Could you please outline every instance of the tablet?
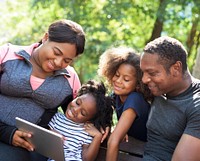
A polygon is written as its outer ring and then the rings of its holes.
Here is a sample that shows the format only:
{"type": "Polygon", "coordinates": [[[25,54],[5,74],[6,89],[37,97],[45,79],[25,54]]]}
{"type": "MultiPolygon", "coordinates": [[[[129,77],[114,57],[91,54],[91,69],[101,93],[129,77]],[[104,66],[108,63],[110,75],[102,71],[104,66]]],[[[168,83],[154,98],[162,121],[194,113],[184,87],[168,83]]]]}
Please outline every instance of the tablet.
{"type": "Polygon", "coordinates": [[[55,160],[56,161],[65,161],[64,156],[63,142],[62,135],[59,134],[32,123],[18,117],[16,117],[16,124],[17,128],[23,131],[29,132],[33,135],[32,136],[31,138],[27,138],[27,141],[31,143],[35,147],[35,151],[45,156],[55,160]]]}

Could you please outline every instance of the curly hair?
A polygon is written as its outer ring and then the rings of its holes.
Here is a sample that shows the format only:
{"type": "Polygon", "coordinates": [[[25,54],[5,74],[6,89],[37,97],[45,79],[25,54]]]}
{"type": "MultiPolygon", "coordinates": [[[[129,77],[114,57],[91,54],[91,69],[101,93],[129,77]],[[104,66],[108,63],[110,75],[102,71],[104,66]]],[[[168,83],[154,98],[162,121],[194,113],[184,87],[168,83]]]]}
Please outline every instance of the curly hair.
{"type": "Polygon", "coordinates": [[[122,47],[116,47],[118,48],[113,48],[109,49],[103,53],[100,57],[99,63],[98,74],[101,76],[106,78],[106,80],[111,87],[112,79],[121,64],[128,64],[134,67],[136,71],[137,87],[136,91],[142,93],[146,100],[151,101],[153,97],[150,91],[147,86],[142,82],[142,78],[143,74],[140,68],[140,58],[139,54],[135,52],[132,48],[122,47]]]}
{"type": "Polygon", "coordinates": [[[145,54],[157,54],[159,57],[158,61],[160,65],[161,64],[162,64],[166,71],[169,72],[170,67],[178,61],[180,61],[182,64],[182,68],[183,74],[186,70],[187,72],[187,52],[183,45],[177,40],[173,38],[166,36],[162,36],[164,37],[160,37],[148,43],[143,50],[145,54]]]}
{"type": "Polygon", "coordinates": [[[89,80],[89,81],[82,85],[78,92],[77,97],[85,94],[89,94],[93,96],[95,98],[96,104],[96,108],[97,110],[96,114],[90,122],[92,122],[97,129],[100,130],[100,128],[103,128],[105,130],[106,127],[111,127],[112,123],[113,108],[114,104],[113,99],[109,96],[106,95],[106,89],[103,83],[104,82],[98,82],[94,80],[89,80]]]}

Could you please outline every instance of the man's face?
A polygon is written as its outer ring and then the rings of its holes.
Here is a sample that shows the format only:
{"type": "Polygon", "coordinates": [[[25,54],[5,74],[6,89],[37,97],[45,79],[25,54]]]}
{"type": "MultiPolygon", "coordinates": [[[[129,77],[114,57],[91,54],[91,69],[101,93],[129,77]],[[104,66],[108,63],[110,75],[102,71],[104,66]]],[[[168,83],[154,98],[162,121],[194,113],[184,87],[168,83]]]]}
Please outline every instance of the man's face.
{"type": "MultiPolygon", "coordinates": [[[[144,53],[141,57],[140,67],[143,72],[143,75],[142,79],[143,83],[147,84],[148,86],[148,87],[154,96],[159,96],[163,94],[168,94],[173,93],[173,85],[174,81],[173,76],[171,73],[171,72],[167,72],[164,67],[158,60],[158,56],[155,52],[155,54],[144,53]]],[[[168,70],[170,71],[170,69],[168,70]]]]}

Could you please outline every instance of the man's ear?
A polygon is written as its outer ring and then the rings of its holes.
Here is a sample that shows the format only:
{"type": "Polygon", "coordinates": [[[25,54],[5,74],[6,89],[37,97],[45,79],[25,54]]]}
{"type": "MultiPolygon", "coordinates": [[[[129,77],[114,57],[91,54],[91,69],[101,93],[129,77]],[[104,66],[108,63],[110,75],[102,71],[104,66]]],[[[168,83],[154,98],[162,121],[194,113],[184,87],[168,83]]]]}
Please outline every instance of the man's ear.
{"type": "Polygon", "coordinates": [[[47,32],[43,35],[42,42],[42,43],[46,42],[48,40],[49,36],[47,32]]]}
{"type": "Polygon", "coordinates": [[[180,61],[176,61],[176,63],[172,65],[170,69],[173,76],[177,77],[178,76],[181,74],[182,74],[182,63],[180,61]]]}

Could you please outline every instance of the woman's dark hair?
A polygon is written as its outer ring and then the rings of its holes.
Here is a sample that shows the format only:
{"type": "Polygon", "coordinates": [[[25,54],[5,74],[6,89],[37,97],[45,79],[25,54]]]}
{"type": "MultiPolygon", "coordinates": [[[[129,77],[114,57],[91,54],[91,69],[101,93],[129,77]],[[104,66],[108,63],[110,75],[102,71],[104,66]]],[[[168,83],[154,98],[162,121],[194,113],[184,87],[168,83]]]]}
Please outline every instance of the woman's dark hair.
{"type": "Polygon", "coordinates": [[[77,23],[70,20],[57,20],[50,25],[48,29],[49,41],[51,41],[61,43],[66,43],[75,44],[76,46],[76,54],[77,56],[82,53],[84,52],[85,42],[85,34],[81,26],[77,23]]]}
{"type": "Polygon", "coordinates": [[[106,89],[103,83],[102,82],[98,82],[94,80],[89,80],[87,83],[83,84],[81,88],[79,89],[77,97],[85,94],[89,94],[93,96],[95,98],[96,104],[97,113],[96,114],[91,121],[98,130],[100,130],[100,128],[103,128],[105,130],[106,127],[111,127],[112,123],[113,106],[114,104],[113,99],[109,96],[106,95],[106,89]]]}

